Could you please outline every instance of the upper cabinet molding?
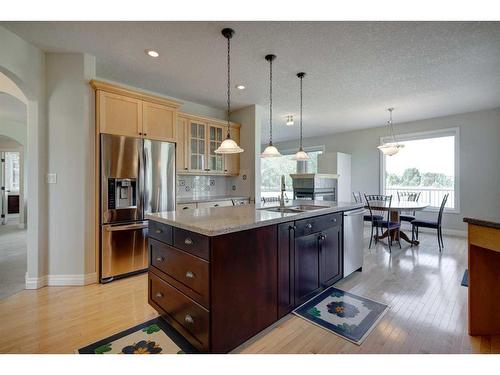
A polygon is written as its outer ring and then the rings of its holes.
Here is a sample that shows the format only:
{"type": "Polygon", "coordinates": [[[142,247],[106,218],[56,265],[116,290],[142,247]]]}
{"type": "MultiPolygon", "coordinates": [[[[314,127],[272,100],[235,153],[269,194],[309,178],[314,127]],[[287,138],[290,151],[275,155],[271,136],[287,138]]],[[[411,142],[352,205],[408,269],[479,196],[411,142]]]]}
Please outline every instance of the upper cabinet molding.
{"type": "Polygon", "coordinates": [[[177,110],[183,103],[172,99],[166,98],[127,88],[110,83],[102,81],[94,80],[90,80],[90,86],[96,90],[100,90],[125,96],[153,103],[159,104],[170,107],[177,110]]]}
{"type": "MultiPolygon", "coordinates": [[[[178,116],[181,117],[196,121],[207,122],[217,125],[223,126],[227,126],[227,121],[204,116],[190,114],[181,112],[177,112],[178,116]]],[[[230,122],[231,129],[232,128],[238,129],[242,126],[240,124],[232,122],[230,122]]],[[[225,139],[225,135],[224,133],[224,137],[225,139]]]]}

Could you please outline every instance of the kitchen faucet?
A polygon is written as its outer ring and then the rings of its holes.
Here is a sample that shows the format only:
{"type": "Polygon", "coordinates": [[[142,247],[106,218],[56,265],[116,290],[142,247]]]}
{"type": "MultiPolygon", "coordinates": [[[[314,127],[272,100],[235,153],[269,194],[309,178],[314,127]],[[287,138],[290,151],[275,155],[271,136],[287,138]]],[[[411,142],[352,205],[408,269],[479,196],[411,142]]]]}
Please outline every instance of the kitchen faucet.
{"type": "Polygon", "coordinates": [[[285,193],[286,189],[285,180],[285,175],[282,175],[281,178],[281,190],[280,203],[280,207],[284,207],[285,203],[285,193]]]}

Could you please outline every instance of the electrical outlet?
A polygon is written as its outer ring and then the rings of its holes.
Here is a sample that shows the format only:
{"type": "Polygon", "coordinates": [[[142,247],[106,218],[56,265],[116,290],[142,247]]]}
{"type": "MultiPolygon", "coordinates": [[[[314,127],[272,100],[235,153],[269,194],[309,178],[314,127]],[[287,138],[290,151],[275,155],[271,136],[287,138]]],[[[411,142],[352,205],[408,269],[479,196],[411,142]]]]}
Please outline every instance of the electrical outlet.
{"type": "Polygon", "coordinates": [[[56,184],[57,182],[57,174],[55,173],[48,173],[47,176],[47,183],[50,184],[56,184]]]}

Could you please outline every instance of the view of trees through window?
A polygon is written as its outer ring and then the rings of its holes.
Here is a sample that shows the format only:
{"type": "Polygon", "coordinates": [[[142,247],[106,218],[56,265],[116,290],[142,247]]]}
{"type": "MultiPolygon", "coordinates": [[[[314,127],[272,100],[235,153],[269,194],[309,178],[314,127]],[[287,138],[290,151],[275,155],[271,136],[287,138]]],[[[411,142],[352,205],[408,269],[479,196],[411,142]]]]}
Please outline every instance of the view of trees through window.
{"type": "Polygon", "coordinates": [[[413,191],[421,193],[419,201],[426,203],[433,207],[439,207],[443,197],[446,193],[450,194],[447,205],[448,208],[454,208],[455,164],[455,136],[442,136],[438,137],[410,140],[399,142],[405,146],[400,152],[392,156],[385,156],[385,193],[397,196],[397,191],[413,191]]]}
{"type": "MultiPolygon", "coordinates": [[[[290,174],[297,173],[297,161],[292,160],[293,154],[288,155],[282,155],[281,157],[263,158],[261,160],[261,193],[262,197],[275,197],[279,195],[280,191],[280,186],[281,176],[285,174],[286,192],[288,197],[292,199],[293,195],[292,181],[290,174]]],[[[322,153],[322,151],[312,151],[308,153],[310,159],[307,163],[307,173],[317,173],[317,161],[318,155],[322,153]]]]}

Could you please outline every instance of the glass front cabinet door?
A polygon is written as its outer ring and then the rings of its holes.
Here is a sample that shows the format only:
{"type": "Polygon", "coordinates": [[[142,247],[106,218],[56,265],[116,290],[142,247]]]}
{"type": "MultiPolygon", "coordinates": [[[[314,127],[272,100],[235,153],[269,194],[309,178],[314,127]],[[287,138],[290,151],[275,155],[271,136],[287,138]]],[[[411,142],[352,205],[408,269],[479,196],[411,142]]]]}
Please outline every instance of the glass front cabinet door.
{"type": "Polygon", "coordinates": [[[204,123],[196,121],[190,121],[189,136],[189,156],[188,160],[190,164],[189,169],[193,171],[205,171],[207,167],[206,166],[205,154],[206,140],[206,129],[207,125],[204,123]]]}
{"type": "Polygon", "coordinates": [[[224,173],[224,156],[220,154],[216,154],[215,151],[220,145],[223,139],[223,127],[213,125],[209,125],[209,136],[208,169],[212,172],[219,173],[224,173]]]}

